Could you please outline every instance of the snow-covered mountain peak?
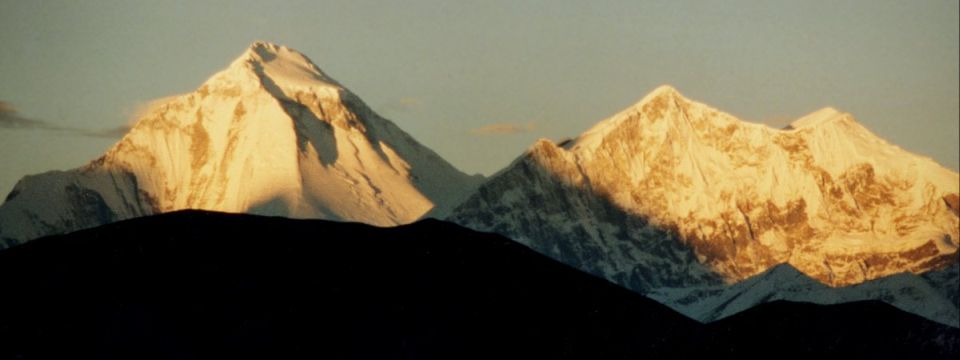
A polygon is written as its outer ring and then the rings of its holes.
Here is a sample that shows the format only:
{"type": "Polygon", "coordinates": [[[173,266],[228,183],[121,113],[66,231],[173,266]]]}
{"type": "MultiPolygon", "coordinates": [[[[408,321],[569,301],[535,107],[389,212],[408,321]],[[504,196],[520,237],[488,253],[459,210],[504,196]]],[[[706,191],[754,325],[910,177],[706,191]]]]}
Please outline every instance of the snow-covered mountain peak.
{"type": "Polygon", "coordinates": [[[275,56],[283,50],[297,52],[284,46],[261,40],[257,40],[252,43],[247,49],[247,53],[269,54],[273,54],[275,56]]]}
{"type": "Polygon", "coordinates": [[[781,263],[770,268],[766,273],[781,278],[799,278],[801,277],[809,279],[812,283],[816,281],[810,278],[795,267],[788,263],[781,263]]]}
{"type": "Polygon", "coordinates": [[[670,85],[665,84],[657,87],[649,93],[642,98],[638,103],[638,105],[653,101],[654,101],[658,98],[666,98],[683,97],[681,93],[677,89],[670,85]]]}
{"type": "MultiPolygon", "coordinates": [[[[928,159],[913,155],[879,138],[846,113],[827,107],[795,122],[797,128],[785,131],[743,121],[710,106],[683,98],[674,88],[663,85],[632,106],[602,121],[570,143],[559,146],[540,140],[522,157],[483,185],[496,191],[479,192],[474,201],[468,200],[450,218],[481,230],[495,230],[545,248],[546,253],[565,249],[551,240],[561,238],[579,239],[588,234],[604,249],[626,247],[622,254],[605,254],[602,261],[590,254],[562,255],[572,263],[583,262],[590,271],[612,278],[630,278],[636,264],[654,272],[630,247],[635,242],[649,241],[652,235],[624,230],[624,217],[676,234],[676,242],[694,252],[697,266],[703,265],[726,281],[736,282],[785,262],[828,285],[846,285],[905,271],[920,272],[938,268],[957,254],[957,217],[943,200],[957,192],[958,174],[928,159]],[[529,175],[537,173],[540,188],[556,190],[557,194],[534,194],[542,198],[596,196],[595,202],[583,206],[600,212],[576,215],[581,229],[538,218],[523,219],[515,229],[510,226],[526,214],[506,213],[504,208],[526,206],[522,191],[529,175]],[[624,239],[622,244],[606,244],[610,238],[624,239]]],[[[669,282],[681,278],[676,273],[657,275],[669,282]]],[[[549,206],[538,204],[538,211],[549,206]]],[[[569,246],[585,247],[579,242],[569,246]]]]}
{"type": "MultiPolygon", "coordinates": [[[[239,114],[248,111],[252,102],[278,104],[294,123],[299,138],[308,133],[301,130],[317,126],[312,119],[344,129],[367,134],[369,127],[393,126],[380,124],[384,120],[374,113],[361,99],[324,72],[305,55],[288,47],[261,41],[252,44],[225,69],[213,75],[194,92],[185,96],[193,96],[202,102],[217,98],[225,106],[233,106],[237,100],[241,100],[238,108],[234,109],[239,114]]],[[[278,126],[289,127],[289,123],[273,122],[278,126]]],[[[265,119],[262,117],[244,117],[238,114],[238,118],[265,119]]],[[[300,138],[302,142],[310,140],[300,138]]]]}
{"type": "Polygon", "coordinates": [[[456,203],[483,179],[465,175],[389,121],[372,111],[361,99],[322,72],[311,60],[296,50],[264,42],[255,42],[224,70],[215,74],[193,92],[168,98],[144,113],[128,133],[102,157],[79,169],[27,178],[14,189],[15,194],[0,208],[0,242],[14,244],[48,234],[70,231],[132,217],[183,209],[199,209],[353,221],[385,226],[411,222],[433,209],[443,210],[456,203]]]}
{"type": "Polygon", "coordinates": [[[289,98],[293,99],[304,92],[315,96],[338,99],[346,89],[338,82],[327,75],[305,55],[293,49],[283,46],[261,41],[257,41],[252,44],[224,70],[211,77],[204,85],[216,89],[239,90],[247,92],[265,89],[279,99],[289,98]]]}
{"type": "MultiPolygon", "coordinates": [[[[680,297],[666,296],[682,305],[702,296],[719,300],[703,306],[679,307],[686,313],[701,319],[746,308],[782,291],[802,295],[805,289],[831,289],[907,272],[917,274],[956,265],[960,237],[957,212],[960,175],[927,158],[916,156],[884,141],[841,111],[828,107],[795,121],[793,129],[780,130],[745,121],[701,103],[686,99],[670,86],[662,86],[622,111],[602,121],[576,139],[556,144],[541,139],[508,167],[494,175],[451,213],[449,219],[474,229],[502,233],[559,260],[643,293],[653,288],[699,288],[680,297]],[[751,290],[749,282],[728,293],[722,289],[760,275],[764,286],[751,290]],[[746,290],[756,294],[734,304],[724,304],[746,290]],[[714,290],[701,290],[703,286],[719,289],[725,295],[714,298],[714,290]],[[710,310],[701,317],[698,309],[710,310]]],[[[955,319],[956,309],[924,315],[936,319],[955,319]]],[[[876,292],[880,296],[895,295],[902,299],[906,293],[876,292]]],[[[923,302],[901,308],[920,309],[923,302]]]]}
{"type": "Polygon", "coordinates": [[[795,130],[817,126],[821,124],[843,119],[852,120],[850,114],[839,111],[832,107],[826,107],[801,117],[791,123],[786,129],[795,130]]]}
{"type": "Polygon", "coordinates": [[[661,85],[646,95],[637,102],[623,110],[596,124],[564,147],[572,149],[576,152],[592,152],[612,133],[625,126],[633,128],[641,128],[640,131],[647,132],[660,132],[665,131],[669,128],[677,128],[682,118],[674,115],[681,114],[683,109],[690,107],[705,107],[707,106],[689,100],[673,87],[669,85],[661,85]]]}
{"type": "Polygon", "coordinates": [[[644,96],[637,102],[606,121],[600,123],[618,123],[617,118],[634,116],[639,115],[644,115],[652,120],[662,118],[669,118],[670,110],[692,106],[707,106],[692,101],[683,96],[677,89],[670,85],[661,85],[656,88],[644,96]]]}

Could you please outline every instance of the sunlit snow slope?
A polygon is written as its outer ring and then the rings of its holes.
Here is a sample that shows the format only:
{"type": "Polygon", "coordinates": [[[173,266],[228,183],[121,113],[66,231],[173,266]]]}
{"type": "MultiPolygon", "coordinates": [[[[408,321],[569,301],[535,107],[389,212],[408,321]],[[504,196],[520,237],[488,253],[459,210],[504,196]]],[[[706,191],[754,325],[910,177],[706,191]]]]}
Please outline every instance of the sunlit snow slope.
{"type": "Polygon", "coordinates": [[[225,70],[214,75],[194,92],[162,101],[140,118],[128,134],[100,158],[80,168],[25,177],[15,187],[0,209],[0,237],[9,245],[53,233],[59,233],[143,215],[182,209],[199,209],[364,222],[376,225],[393,225],[411,222],[430,210],[442,213],[481,181],[480,176],[466,176],[390,122],[376,114],[355,95],[325,74],[303,54],[285,47],[257,41],[225,70]]]}
{"type": "MultiPolygon", "coordinates": [[[[809,114],[782,130],[742,121],[732,116],[686,98],[670,86],[662,86],[643,98],[640,102],[603,121],[575,139],[558,144],[541,139],[511,165],[493,176],[447,218],[474,229],[502,233],[567,263],[644,293],[656,288],[683,288],[731,285],[760,274],[785,263],[825,285],[844,286],[905,272],[914,274],[943,269],[958,262],[958,175],[927,158],[913,155],[877,137],[847,114],[828,108],[809,114]]],[[[711,316],[726,314],[713,308],[703,310],[711,316]]]]}

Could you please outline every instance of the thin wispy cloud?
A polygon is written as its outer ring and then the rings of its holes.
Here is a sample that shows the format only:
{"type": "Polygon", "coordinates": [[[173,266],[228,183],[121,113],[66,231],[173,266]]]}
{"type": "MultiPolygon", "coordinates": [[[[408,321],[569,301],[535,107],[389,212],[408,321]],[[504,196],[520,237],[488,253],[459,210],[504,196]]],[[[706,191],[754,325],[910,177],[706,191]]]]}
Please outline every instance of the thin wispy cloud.
{"type": "Polygon", "coordinates": [[[422,102],[420,99],[412,97],[404,97],[385,103],[380,107],[380,111],[387,113],[405,112],[417,109],[422,106],[422,102]]]}
{"type": "Polygon", "coordinates": [[[519,123],[496,123],[477,128],[470,130],[471,134],[480,136],[499,135],[505,135],[531,132],[536,129],[536,124],[533,122],[529,122],[525,124],[519,123]]]}
{"type": "Polygon", "coordinates": [[[92,131],[86,131],[79,134],[84,136],[115,139],[123,137],[127,133],[128,133],[131,127],[127,125],[123,125],[107,129],[92,131]]]}
{"type": "Polygon", "coordinates": [[[96,130],[66,127],[57,125],[46,121],[35,119],[25,117],[19,114],[15,107],[5,101],[0,101],[0,130],[41,130],[71,135],[106,138],[120,138],[129,130],[129,126],[125,125],[113,128],[96,130]]]}
{"type": "Polygon", "coordinates": [[[40,120],[32,119],[21,116],[13,106],[6,102],[0,101],[0,128],[5,129],[33,129],[56,130],[62,130],[62,128],[50,123],[40,120]]]}

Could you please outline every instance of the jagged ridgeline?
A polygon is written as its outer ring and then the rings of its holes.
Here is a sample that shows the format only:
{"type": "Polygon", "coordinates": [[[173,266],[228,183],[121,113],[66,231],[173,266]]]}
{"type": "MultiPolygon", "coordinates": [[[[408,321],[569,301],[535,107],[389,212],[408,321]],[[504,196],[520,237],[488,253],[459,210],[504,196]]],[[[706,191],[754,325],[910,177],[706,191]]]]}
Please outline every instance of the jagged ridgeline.
{"type": "Polygon", "coordinates": [[[830,303],[863,298],[884,298],[898,306],[958,327],[955,292],[958,239],[957,191],[960,185],[958,174],[925,157],[914,155],[877,137],[847,114],[828,107],[806,116],[782,130],[746,122],[708,106],[685,98],[673,87],[661,86],[639,102],[603,121],[575,139],[558,144],[544,139],[486,182],[447,218],[471,228],[505,234],[557,259],[640,292],[657,292],[663,301],[703,321],[727,314],[726,302],[696,303],[704,298],[732,300],[752,288],[751,305],[789,294],[803,294],[808,285],[847,286],[902,273],[915,274],[946,270],[932,285],[941,291],[929,291],[928,280],[911,275],[918,284],[903,291],[903,282],[888,290],[825,295],[816,300],[830,303]],[[770,288],[726,287],[756,277],[762,284],[782,284],[782,289],[770,288]],[[791,270],[766,273],[782,263],[794,268],[811,281],[799,281],[791,270]]]}
{"type": "Polygon", "coordinates": [[[475,229],[503,234],[554,258],[644,294],[704,323],[724,318],[762,303],[780,299],[827,304],[875,299],[954,327],[960,326],[958,283],[959,175],[924,157],[913,155],[875,136],[848,114],[827,107],[779,129],[749,123],[687,98],[667,85],[577,137],[557,144],[543,139],[485,183],[481,177],[465,175],[370,108],[301,53],[284,47],[257,41],[225,69],[204,82],[196,91],[156,102],[109,152],[81,168],[24,177],[0,206],[0,247],[125,219],[184,209],[199,209],[357,222],[386,226],[408,223],[425,216],[445,218],[475,229]]]}

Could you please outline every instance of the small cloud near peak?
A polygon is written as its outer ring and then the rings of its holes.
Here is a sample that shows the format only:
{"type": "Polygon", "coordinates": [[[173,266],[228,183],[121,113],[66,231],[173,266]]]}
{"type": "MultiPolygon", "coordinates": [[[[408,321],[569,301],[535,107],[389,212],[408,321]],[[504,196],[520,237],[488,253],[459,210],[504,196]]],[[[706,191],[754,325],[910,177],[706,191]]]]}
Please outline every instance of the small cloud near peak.
{"type": "Polygon", "coordinates": [[[471,134],[482,136],[491,135],[505,135],[531,132],[537,128],[536,124],[533,122],[529,122],[525,124],[517,123],[496,123],[477,128],[470,130],[471,134]]]}
{"type": "Polygon", "coordinates": [[[0,130],[29,130],[31,129],[40,130],[62,134],[104,138],[120,138],[129,131],[130,125],[124,125],[112,128],[97,130],[60,126],[50,122],[34,119],[24,117],[19,114],[15,107],[4,101],[0,101],[0,130]]]}
{"type": "Polygon", "coordinates": [[[394,113],[410,111],[418,109],[422,106],[422,102],[419,98],[411,97],[403,97],[398,99],[388,102],[384,104],[380,107],[380,111],[384,113],[394,113]]]}
{"type": "Polygon", "coordinates": [[[15,113],[16,113],[16,111],[14,107],[8,103],[4,101],[0,101],[0,114],[15,113]]]}
{"type": "Polygon", "coordinates": [[[94,131],[90,131],[78,132],[78,134],[85,136],[92,137],[113,139],[117,139],[121,138],[128,133],[131,128],[129,125],[122,125],[116,127],[94,131]]]}
{"type": "Polygon", "coordinates": [[[34,129],[57,130],[62,129],[59,127],[44,121],[27,118],[20,115],[14,106],[4,101],[0,101],[0,129],[34,129]]]}

